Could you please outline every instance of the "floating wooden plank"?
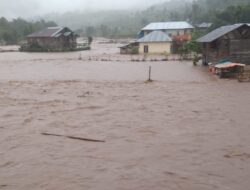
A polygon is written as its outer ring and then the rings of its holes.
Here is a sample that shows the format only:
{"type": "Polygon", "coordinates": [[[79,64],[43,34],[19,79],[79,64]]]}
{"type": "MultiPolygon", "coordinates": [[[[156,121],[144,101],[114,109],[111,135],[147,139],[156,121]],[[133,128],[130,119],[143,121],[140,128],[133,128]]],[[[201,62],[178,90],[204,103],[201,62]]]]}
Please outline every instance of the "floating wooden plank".
{"type": "Polygon", "coordinates": [[[71,139],[84,141],[93,142],[107,142],[103,140],[99,140],[87,138],[78,137],[72,136],[62,135],[58,134],[44,133],[40,133],[43,135],[48,136],[63,137],[71,139]]]}

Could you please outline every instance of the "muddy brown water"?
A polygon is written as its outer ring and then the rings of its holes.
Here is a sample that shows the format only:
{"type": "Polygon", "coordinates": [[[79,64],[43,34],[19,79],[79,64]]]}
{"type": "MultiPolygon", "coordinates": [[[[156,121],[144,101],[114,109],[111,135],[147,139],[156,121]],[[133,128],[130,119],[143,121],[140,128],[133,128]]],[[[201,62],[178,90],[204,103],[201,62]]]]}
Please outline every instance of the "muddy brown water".
{"type": "Polygon", "coordinates": [[[250,83],[239,83],[234,80],[220,80],[208,73],[206,68],[194,67],[188,62],[133,62],[125,61],[131,58],[118,55],[117,50],[107,45],[106,50],[104,44],[102,49],[95,48],[92,52],[82,52],[82,58],[106,56],[108,51],[117,61],[78,60],[79,52],[50,54],[9,53],[0,54],[0,189],[7,190],[56,190],[83,190],[153,190],[245,190],[250,188],[250,122],[249,118],[250,102],[250,83]],[[88,142],[60,137],[40,135],[43,133],[49,133],[104,140],[104,143],[88,142]],[[149,65],[152,65],[152,73],[153,83],[145,83],[149,65]]]}

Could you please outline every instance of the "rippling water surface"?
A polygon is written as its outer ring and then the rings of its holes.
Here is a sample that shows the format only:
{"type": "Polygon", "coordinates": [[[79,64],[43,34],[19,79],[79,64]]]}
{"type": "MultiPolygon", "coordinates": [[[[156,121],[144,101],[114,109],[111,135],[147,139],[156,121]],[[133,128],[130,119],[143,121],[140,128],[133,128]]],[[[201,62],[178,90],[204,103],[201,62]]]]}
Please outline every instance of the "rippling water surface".
{"type": "Polygon", "coordinates": [[[91,52],[81,52],[81,61],[79,52],[60,54],[40,53],[0,53],[0,189],[37,190],[66,190],[70,189],[79,190],[85,189],[92,190],[130,190],[134,189],[143,190],[236,190],[247,190],[250,185],[250,122],[249,118],[250,102],[250,83],[239,83],[234,80],[220,80],[208,73],[206,68],[198,67],[193,67],[191,63],[174,61],[164,62],[130,62],[131,57],[118,55],[117,50],[110,45],[102,45],[100,49],[95,46],[91,52]],[[45,136],[40,133],[48,133],[103,140],[104,144],[53,136],[45,136]],[[152,68],[153,83],[145,83],[150,64],[152,68]]]}

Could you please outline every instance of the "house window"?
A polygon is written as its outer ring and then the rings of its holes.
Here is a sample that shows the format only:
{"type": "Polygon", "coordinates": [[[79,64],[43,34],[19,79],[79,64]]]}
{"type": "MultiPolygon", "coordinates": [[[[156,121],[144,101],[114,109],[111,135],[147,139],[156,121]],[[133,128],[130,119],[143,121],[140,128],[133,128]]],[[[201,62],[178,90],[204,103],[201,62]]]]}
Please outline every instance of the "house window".
{"type": "Polygon", "coordinates": [[[149,47],[148,49],[148,45],[144,45],[144,53],[148,53],[149,47]]]}

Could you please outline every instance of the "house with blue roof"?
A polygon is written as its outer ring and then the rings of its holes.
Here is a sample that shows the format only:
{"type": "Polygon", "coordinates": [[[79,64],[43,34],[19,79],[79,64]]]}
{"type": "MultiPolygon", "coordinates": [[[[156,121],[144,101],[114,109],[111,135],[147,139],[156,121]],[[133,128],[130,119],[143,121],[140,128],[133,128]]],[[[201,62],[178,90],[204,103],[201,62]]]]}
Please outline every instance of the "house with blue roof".
{"type": "Polygon", "coordinates": [[[148,25],[141,29],[141,32],[139,33],[139,37],[142,37],[152,32],[153,31],[160,31],[164,32],[170,36],[170,37],[175,36],[187,35],[188,34],[190,35],[192,32],[194,28],[192,25],[186,22],[182,21],[177,21],[179,22],[157,22],[148,24],[148,25]]]}
{"type": "Polygon", "coordinates": [[[178,21],[180,22],[159,22],[151,23],[141,29],[142,30],[138,33],[138,37],[139,39],[144,37],[149,34],[156,31],[165,33],[167,35],[172,39],[172,53],[178,53],[179,49],[183,47],[184,44],[192,39],[192,32],[194,28],[191,24],[188,23],[183,21],[178,21]]]}
{"type": "Polygon", "coordinates": [[[171,53],[172,45],[172,40],[169,36],[169,35],[161,31],[154,31],[137,40],[136,42],[139,43],[139,53],[142,54],[169,54],[171,53]]]}

